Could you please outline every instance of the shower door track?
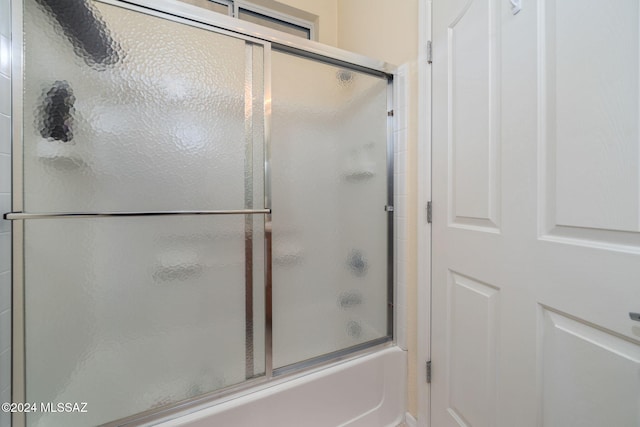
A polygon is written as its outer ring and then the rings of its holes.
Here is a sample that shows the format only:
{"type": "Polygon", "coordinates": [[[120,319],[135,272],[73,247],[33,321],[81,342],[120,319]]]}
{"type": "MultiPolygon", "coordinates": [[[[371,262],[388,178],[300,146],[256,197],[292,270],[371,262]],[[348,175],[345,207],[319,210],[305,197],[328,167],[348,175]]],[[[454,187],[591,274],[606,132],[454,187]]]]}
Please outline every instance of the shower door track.
{"type": "MultiPolygon", "coordinates": [[[[388,111],[393,112],[394,75],[397,69],[394,65],[297,37],[190,5],[178,3],[172,0],[93,0],[227,35],[264,47],[264,102],[264,209],[254,209],[250,206],[233,210],[198,210],[111,212],[24,212],[23,141],[23,89],[24,81],[23,0],[11,0],[12,44],[12,211],[3,215],[4,219],[12,221],[12,280],[13,284],[12,305],[12,402],[26,402],[25,316],[24,237],[25,221],[40,219],[106,218],[166,216],[227,215],[265,215],[265,370],[263,375],[248,378],[244,382],[207,393],[160,408],[152,409],[103,424],[107,427],[144,425],[162,420],[168,420],[215,403],[221,403],[237,397],[241,393],[248,393],[270,387],[357,357],[394,345],[395,329],[393,302],[394,298],[394,257],[393,210],[388,210],[387,292],[388,296],[388,313],[387,336],[279,368],[273,369],[272,351],[271,250],[271,189],[270,185],[271,131],[271,50],[277,50],[388,79],[388,111]]],[[[389,114],[387,121],[387,206],[394,205],[394,157],[393,114],[389,114]]],[[[26,413],[13,413],[12,418],[13,427],[26,427],[26,413]]]]}

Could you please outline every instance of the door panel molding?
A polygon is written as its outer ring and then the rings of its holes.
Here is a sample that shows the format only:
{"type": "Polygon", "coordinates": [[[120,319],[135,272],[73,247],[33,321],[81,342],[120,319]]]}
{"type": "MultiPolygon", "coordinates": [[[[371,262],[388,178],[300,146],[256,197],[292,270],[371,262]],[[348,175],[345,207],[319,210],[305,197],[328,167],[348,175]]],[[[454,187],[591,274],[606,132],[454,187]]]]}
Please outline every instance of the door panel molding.
{"type": "Polygon", "coordinates": [[[549,307],[539,305],[540,362],[539,383],[541,387],[540,412],[544,426],[557,426],[572,425],[595,426],[605,425],[615,419],[619,426],[634,426],[640,424],[640,414],[637,409],[637,399],[640,394],[640,383],[636,374],[640,369],[640,343],[549,307]]]}
{"type": "Polygon", "coordinates": [[[447,353],[448,397],[448,412],[456,422],[462,426],[487,427],[495,425],[496,407],[497,343],[499,332],[500,289],[494,286],[454,271],[450,269],[447,293],[447,336],[449,336],[447,353]],[[469,354],[475,354],[470,359],[469,354]]]}
{"type": "Polygon", "coordinates": [[[481,1],[471,0],[448,27],[448,92],[449,104],[448,135],[449,157],[449,226],[495,233],[500,233],[501,177],[500,104],[500,35],[498,8],[495,1],[481,1]]]}
{"type": "Polygon", "coordinates": [[[539,0],[538,27],[539,145],[538,149],[539,193],[539,237],[543,240],[640,254],[640,154],[638,117],[640,113],[638,67],[640,46],[637,21],[640,10],[637,3],[630,0],[614,10],[593,0],[585,2],[539,0]],[[577,8],[583,11],[579,20],[575,19],[577,8]],[[616,39],[615,48],[610,48],[612,37],[616,39]],[[606,33],[590,30],[594,28],[603,28],[606,33]],[[629,52],[636,57],[629,62],[629,52]],[[629,15],[637,19],[625,19],[629,15]]]}

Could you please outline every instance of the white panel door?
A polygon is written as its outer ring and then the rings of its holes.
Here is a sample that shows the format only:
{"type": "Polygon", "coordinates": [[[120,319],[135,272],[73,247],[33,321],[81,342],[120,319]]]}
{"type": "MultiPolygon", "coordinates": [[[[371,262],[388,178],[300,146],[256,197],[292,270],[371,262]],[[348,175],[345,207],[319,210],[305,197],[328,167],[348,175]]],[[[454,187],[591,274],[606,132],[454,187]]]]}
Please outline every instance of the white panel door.
{"type": "Polygon", "coordinates": [[[513,15],[510,0],[433,0],[433,164],[432,427],[505,427],[636,427],[640,426],[640,323],[630,319],[629,312],[640,312],[640,75],[640,8],[638,0],[522,0],[522,11],[513,15]]]}

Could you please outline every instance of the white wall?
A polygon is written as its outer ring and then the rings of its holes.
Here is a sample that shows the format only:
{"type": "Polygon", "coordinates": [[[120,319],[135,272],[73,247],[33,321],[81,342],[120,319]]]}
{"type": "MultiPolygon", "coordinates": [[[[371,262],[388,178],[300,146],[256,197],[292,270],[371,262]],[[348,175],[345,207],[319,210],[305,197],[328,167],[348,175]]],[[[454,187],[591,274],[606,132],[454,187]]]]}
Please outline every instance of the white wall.
{"type": "MultiPolygon", "coordinates": [[[[10,53],[11,25],[10,0],[0,0],[0,214],[11,211],[11,120],[11,91],[10,53]]],[[[11,235],[10,222],[0,219],[0,403],[11,401],[11,258],[11,235]]],[[[8,427],[10,423],[10,413],[0,412],[0,427],[8,427]]]]}
{"type": "Polygon", "coordinates": [[[407,122],[405,126],[406,144],[406,160],[407,186],[404,190],[406,197],[406,212],[402,213],[406,223],[407,234],[404,248],[398,248],[398,261],[406,264],[406,301],[407,317],[406,332],[409,355],[408,380],[408,409],[414,417],[417,412],[417,383],[418,375],[416,371],[417,323],[416,314],[417,288],[416,265],[417,244],[416,237],[417,188],[417,103],[418,11],[418,0],[389,1],[385,0],[338,0],[338,47],[392,63],[398,66],[405,65],[408,100],[407,122]]]}
{"type": "Polygon", "coordinates": [[[399,65],[417,60],[418,0],[405,0],[392,2],[385,0],[338,0],[338,47],[399,65]]]}

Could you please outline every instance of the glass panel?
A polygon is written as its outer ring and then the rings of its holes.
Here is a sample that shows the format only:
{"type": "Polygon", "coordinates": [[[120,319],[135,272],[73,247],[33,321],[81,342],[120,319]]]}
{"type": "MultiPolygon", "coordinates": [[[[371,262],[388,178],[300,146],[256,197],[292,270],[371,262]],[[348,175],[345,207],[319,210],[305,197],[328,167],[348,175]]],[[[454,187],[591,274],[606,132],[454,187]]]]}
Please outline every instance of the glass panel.
{"type": "MultiPolygon", "coordinates": [[[[247,64],[246,46],[263,50],[243,40],[98,2],[48,2],[25,0],[25,7],[24,175],[26,211],[87,211],[235,209],[244,207],[246,122],[255,130],[264,125],[262,111],[256,109],[247,116],[245,95],[250,71],[262,74],[262,63],[255,70],[247,64]]],[[[254,175],[255,186],[262,187],[262,175],[254,175]]],[[[252,91],[259,96],[261,87],[252,91]]]]}
{"type": "Polygon", "coordinates": [[[310,29],[287,22],[245,9],[239,9],[238,17],[239,19],[254,23],[280,31],[307,39],[311,39],[311,34],[310,29]]]}
{"type": "Polygon", "coordinates": [[[387,276],[388,270],[387,247],[388,215],[384,209],[387,202],[387,80],[280,52],[272,54],[272,145],[271,152],[273,228],[273,360],[276,368],[387,336],[387,276]]]}
{"type": "MultiPolygon", "coordinates": [[[[245,95],[247,114],[256,118],[260,117],[261,122],[247,120],[245,132],[247,137],[246,144],[247,153],[245,171],[253,169],[252,176],[247,173],[245,191],[245,208],[263,208],[265,197],[264,181],[265,171],[265,149],[264,114],[265,97],[264,88],[264,49],[254,47],[246,53],[250,59],[251,79],[245,86],[245,95]]],[[[253,253],[251,293],[254,297],[252,310],[253,314],[253,326],[251,331],[254,354],[252,359],[253,367],[247,366],[248,377],[253,369],[254,375],[259,375],[265,372],[265,270],[266,263],[265,254],[264,231],[265,217],[261,215],[257,218],[249,215],[245,221],[260,221],[259,227],[253,230],[250,222],[246,228],[253,231],[254,238],[251,247],[253,253]]]]}
{"type": "MultiPolygon", "coordinates": [[[[123,218],[35,220],[26,222],[25,234],[27,402],[87,402],[87,413],[37,413],[28,415],[29,425],[70,427],[96,425],[242,382],[246,379],[245,324],[245,216],[123,218]]],[[[264,216],[254,214],[252,221],[255,255],[255,268],[264,271],[264,216]]],[[[264,347],[253,346],[255,374],[263,374],[264,347]]],[[[263,275],[254,275],[254,289],[264,288],[263,275]]],[[[263,293],[253,295],[254,303],[264,306],[263,293]]],[[[264,322],[254,321],[255,331],[264,330],[264,322]]]]}
{"type": "MultiPolygon", "coordinates": [[[[27,212],[137,211],[263,208],[264,197],[264,47],[199,28],[97,2],[48,2],[25,0],[24,186],[27,212]]],[[[28,414],[28,424],[71,427],[100,424],[223,388],[265,373],[264,215],[73,219],[25,221],[26,394],[31,402],[88,402],[87,414],[28,414]]]]}
{"type": "Polygon", "coordinates": [[[186,3],[187,3],[204,8],[210,10],[227,15],[229,15],[230,8],[228,4],[222,4],[208,0],[179,0],[186,3]]]}

